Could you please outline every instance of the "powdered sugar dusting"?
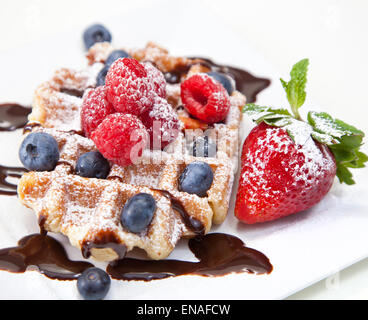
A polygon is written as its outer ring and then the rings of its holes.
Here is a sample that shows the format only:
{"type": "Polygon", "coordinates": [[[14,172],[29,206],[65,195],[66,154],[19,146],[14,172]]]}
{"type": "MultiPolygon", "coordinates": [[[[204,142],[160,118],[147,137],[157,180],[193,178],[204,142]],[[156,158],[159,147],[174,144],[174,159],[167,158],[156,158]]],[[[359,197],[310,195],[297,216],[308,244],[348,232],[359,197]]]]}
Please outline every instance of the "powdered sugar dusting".
{"type": "MultiPolygon", "coordinates": [[[[111,170],[108,178],[103,180],[83,178],[73,174],[77,159],[81,154],[97,149],[93,141],[71,130],[80,131],[80,114],[82,99],[62,92],[61,88],[81,90],[87,94],[89,89],[95,85],[97,75],[103,66],[102,62],[113,48],[108,44],[98,44],[91,49],[89,57],[91,65],[84,70],[78,71],[63,69],[57,72],[52,80],[41,85],[37,92],[32,114],[33,120],[40,123],[44,127],[34,127],[31,131],[44,131],[55,137],[60,148],[60,161],[53,172],[32,172],[24,175],[20,183],[20,198],[22,202],[36,211],[37,215],[47,217],[45,226],[49,231],[61,232],[68,236],[72,244],[80,248],[85,241],[94,241],[97,235],[110,232],[130,250],[134,247],[139,247],[145,250],[152,259],[162,259],[168,255],[182,236],[194,236],[193,231],[187,229],[178,213],[171,208],[170,201],[155,189],[169,190],[180,201],[191,216],[199,220],[204,224],[206,233],[211,229],[212,221],[219,224],[226,218],[234,176],[234,167],[232,163],[237,158],[237,152],[218,151],[219,158],[194,158],[183,152],[185,140],[181,132],[169,149],[162,151],[145,150],[144,154],[152,160],[153,155],[166,162],[153,163],[149,162],[126,167],[111,163],[111,170]],[[151,225],[146,231],[140,234],[131,234],[120,225],[120,212],[127,199],[139,192],[147,192],[154,196],[158,208],[151,225]],[[178,178],[186,165],[194,161],[204,161],[210,165],[214,173],[214,182],[208,193],[208,197],[204,198],[178,191],[178,178]]],[[[149,75],[151,90],[154,86],[156,91],[153,97],[157,102],[150,112],[150,117],[165,120],[169,129],[180,124],[177,113],[166,103],[165,96],[176,107],[180,100],[180,85],[167,85],[164,91],[159,90],[164,82],[163,74],[150,63],[145,63],[144,68],[149,75]]],[[[186,65],[191,61],[185,58],[175,58],[168,55],[167,51],[150,43],[144,50],[127,50],[132,56],[140,61],[151,61],[164,72],[186,65]]],[[[228,144],[233,140],[237,141],[239,123],[242,118],[238,108],[245,102],[240,93],[234,92],[231,100],[231,109],[226,120],[220,126],[224,131],[223,141],[228,144]]],[[[108,261],[115,258],[112,256],[105,256],[108,261]]],[[[150,102],[143,99],[142,104],[150,102]]]]}

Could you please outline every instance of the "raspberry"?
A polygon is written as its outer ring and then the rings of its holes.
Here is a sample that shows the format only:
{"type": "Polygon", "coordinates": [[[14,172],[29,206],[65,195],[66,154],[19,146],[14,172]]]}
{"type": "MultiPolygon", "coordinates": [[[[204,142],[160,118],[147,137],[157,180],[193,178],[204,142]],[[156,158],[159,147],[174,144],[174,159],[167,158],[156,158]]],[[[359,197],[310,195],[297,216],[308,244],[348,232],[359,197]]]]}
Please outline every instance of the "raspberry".
{"type": "Polygon", "coordinates": [[[135,116],[128,114],[116,113],[107,116],[93,133],[92,135],[92,139],[100,152],[105,158],[111,160],[119,165],[126,166],[130,165],[136,161],[141,155],[143,150],[148,142],[148,134],[146,129],[142,122],[135,116]]]}
{"type": "Polygon", "coordinates": [[[181,83],[181,98],[184,106],[191,115],[209,124],[219,122],[225,119],[230,107],[230,100],[228,94],[222,85],[207,75],[203,74],[195,74],[181,83]]]}
{"type": "Polygon", "coordinates": [[[115,111],[111,103],[107,100],[106,93],[106,89],[103,85],[94,89],[91,89],[84,98],[81,111],[81,125],[86,137],[90,137],[93,132],[106,116],[110,114],[115,112],[115,111]]]}
{"type": "Polygon", "coordinates": [[[144,113],[141,117],[142,122],[145,125],[150,136],[150,145],[151,149],[162,149],[175,140],[178,135],[180,127],[179,122],[178,116],[174,111],[169,103],[164,99],[157,96],[154,103],[152,109],[144,113]]]}
{"type": "Polygon", "coordinates": [[[142,63],[153,86],[153,88],[152,88],[157,94],[159,96],[162,98],[166,98],[166,81],[164,76],[160,70],[159,70],[155,67],[149,62],[142,63]]]}
{"type": "Polygon", "coordinates": [[[134,59],[128,58],[123,58],[115,61],[110,68],[107,74],[106,79],[107,95],[108,99],[113,105],[116,111],[135,115],[139,115],[148,110],[153,104],[155,93],[152,89],[152,85],[150,79],[144,66],[134,59]]]}

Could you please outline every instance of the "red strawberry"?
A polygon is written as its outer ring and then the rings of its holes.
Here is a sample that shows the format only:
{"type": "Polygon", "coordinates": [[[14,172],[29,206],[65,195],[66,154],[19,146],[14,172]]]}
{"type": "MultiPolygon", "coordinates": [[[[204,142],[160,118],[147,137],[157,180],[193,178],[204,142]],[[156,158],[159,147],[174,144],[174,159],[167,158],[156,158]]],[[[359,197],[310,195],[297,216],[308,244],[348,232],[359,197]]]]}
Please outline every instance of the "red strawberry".
{"type": "Polygon", "coordinates": [[[285,89],[292,113],[285,109],[275,108],[250,104],[244,105],[243,112],[252,118],[258,124],[251,132],[244,142],[241,160],[241,173],[235,208],[235,214],[238,219],[247,223],[263,222],[272,220],[308,209],[320,201],[330,189],[336,175],[340,181],[350,185],[356,183],[352,178],[351,168],[363,168],[368,160],[368,156],[360,151],[364,135],[362,131],[338,119],[335,119],[325,112],[319,112],[309,111],[306,122],[302,120],[299,110],[306,98],[305,86],[307,81],[308,59],[303,59],[294,65],[290,73],[290,81],[281,80],[282,85],[285,89]]]}
{"type": "Polygon", "coordinates": [[[285,216],[310,208],[321,200],[331,188],[336,172],[336,165],[334,157],[328,147],[312,140],[310,134],[299,137],[304,143],[299,145],[292,140],[285,128],[271,127],[263,122],[254,128],[244,142],[241,160],[241,173],[236,201],[235,214],[237,218],[249,224],[273,220],[285,216]]]}

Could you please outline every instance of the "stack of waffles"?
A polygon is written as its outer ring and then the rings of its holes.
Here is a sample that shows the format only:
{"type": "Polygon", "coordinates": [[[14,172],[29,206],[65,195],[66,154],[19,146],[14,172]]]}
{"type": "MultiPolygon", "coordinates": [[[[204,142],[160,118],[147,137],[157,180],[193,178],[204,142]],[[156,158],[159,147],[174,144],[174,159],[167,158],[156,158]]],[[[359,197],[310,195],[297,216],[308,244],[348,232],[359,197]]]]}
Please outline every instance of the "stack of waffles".
{"type": "MultiPolygon", "coordinates": [[[[84,93],[96,85],[96,76],[103,67],[107,57],[115,48],[108,43],[97,43],[87,52],[88,66],[82,70],[62,69],[56,72],[51,80],[40,85],[36,90],[28,125],[25,130],[25,135],[31,132],[46,132],[55,138],[59,146],[60,158],[55,170],[48,172],[29,172],[23,175],[18,186],[18,193],[20,201],[35,212],[44,230],[65,234],[69,239],[71,244],[81,249],[83,256],[87,258],[91,256],[100,261],[111,261],[122,258],[126,252],[138,247],[145,250],[150,259],[165,259],[171,252],[181,237],[191,237],[209,232],[212,224],[221,224],[227,216],[234,177],[237,169],[239,137],[239,128],[241,120],[240,108],[245,104],[245,96],[235,90],[230,97],[231,107],[226,119],[222,123],[214,124],[210,133],[217,142],[216,157],[194,157],[188,148],[188,137],[181,132],[174,142],[164,151],[145,150],[138,163],[125,167],[112,163],[110,173],[106,179],[86,178],[74,174],[76,163],[80,155],[86,152],[97,150],[94,142],[84,136],[81,129],[80,112],[84,93]],[[138,234],[127,231],[120,223],[120,215],[126,201],[134,195],[142,192],[150,194],[156,199],[157,208],[151,223],[145,231],[138,234]],[[213,182],[205,198],[178,190],[178,179],[187,165],[194,161],[202,161],[211,166],[214,174],[213,182]]],[[[180,92],[180,82],[192,74],[211,71],[208,67],[199,60],[172,56],[164,49],[150,42],[144,49],[125,50],[138,61],[149,61],[165,74],[179,74],[177,83],[167,85],[167,99],[176,111],[180,119],[189,118],[189,114],[181,107],[180,92]]]]}

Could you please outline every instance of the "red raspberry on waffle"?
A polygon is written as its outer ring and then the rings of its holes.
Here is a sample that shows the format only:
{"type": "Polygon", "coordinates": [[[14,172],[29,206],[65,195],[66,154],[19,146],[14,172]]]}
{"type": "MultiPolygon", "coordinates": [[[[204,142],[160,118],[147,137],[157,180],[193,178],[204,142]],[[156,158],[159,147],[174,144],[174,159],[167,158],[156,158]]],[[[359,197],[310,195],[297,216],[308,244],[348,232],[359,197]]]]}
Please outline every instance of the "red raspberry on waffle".
{"type": "Polygon", "coordinates": [[[145,125],[150,136],[150,145],[151,149],[164,149],[168,145],[175,140],[179,133],[180,127],[179,120],[177,114],[173,109],[166,99],[156,97],[154,104],[151,110],[148,111],[141,116],[141,119],[144,125],[145,125]]]}
{"type": "Polygon", "coordinates": [[[160,70],[153,66],[150,62],[145,62],[147,63],[143,63],[145,69],[147,73],[147,75],[152,85],[152,90],[156,92],[159,97],[164,98],[166,97],[166,81],[164,76],[160,70]]]}
{"type": "Polygon", "coordinates": [[[107,115],[114,113],[115,111],[111,103],[107,100],[106,93],[106,89],[103,85],[98,87],[90,90],[86,95],[83,100],[81,112],[81,123],[82,129],[86,137],[90,137],[94,131],[107,115]]]}
{"type": "Polygon", "coordinates": [[[142,152],[148,142],[148,134],[146,129],[142,122],[135,116],[129,114],[115,113],[106,117],[92,134],[92,138],[101,154],[107,159],[112,161],[120,165],[125,166],[132,164],[138,158],[142,155],[142,152]]]}
{"type": "Polygon", "coordinates": [[[126,58],[115,60],[110,68],[106,76],[107,97],[114,107],[116,111],[135,115],[139,115],[148,110],[153,105],[155,94],[155,92],[151,90],[152,85],[150,79],[144,66],[134,59],[126,58]]]}
{"type": "Polygon", "coordinates": [[[226,117],[230,108],[230,102],[228,94],[222,85],[205,74],[195,74],[181,83],[181,99],[186,110],[193,116],[205,122],[210,124],[223,121],[226,117]]]}

